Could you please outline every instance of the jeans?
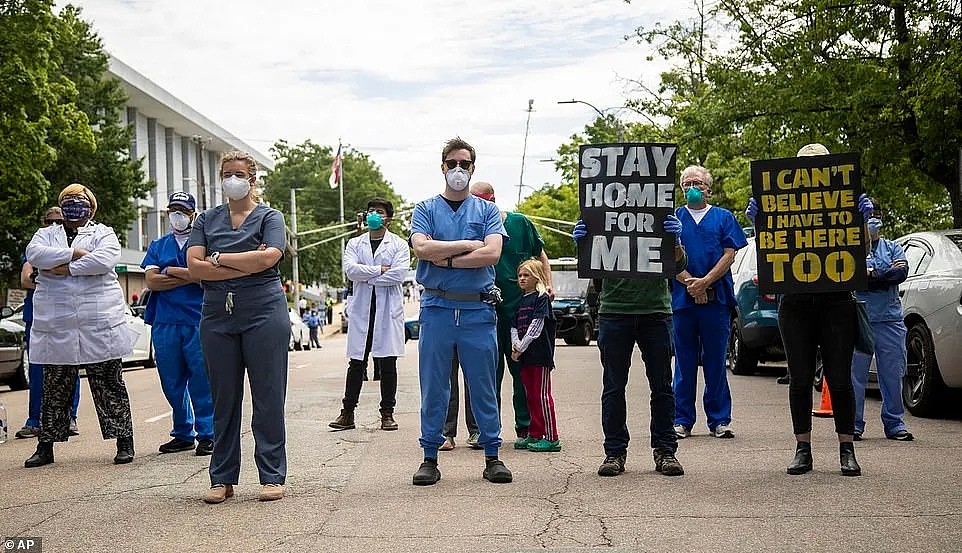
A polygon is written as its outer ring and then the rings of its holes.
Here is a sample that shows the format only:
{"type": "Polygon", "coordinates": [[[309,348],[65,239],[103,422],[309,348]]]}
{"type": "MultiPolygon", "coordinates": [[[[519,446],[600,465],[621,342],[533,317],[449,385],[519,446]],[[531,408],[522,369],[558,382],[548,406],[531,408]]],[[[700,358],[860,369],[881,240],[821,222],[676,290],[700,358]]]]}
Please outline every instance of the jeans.
{"type": "MultiPolygon", "coordinates": [[[[879,387],[882,395],[881,419],[886,437],[907,429],[903,421],[904,411],[902,399],[902,380],[907,364],[906,339],[907,329],[902,321],[872,322],[875,338],[875,356],[879,387]]],[[[864,413],[864,402],[870,364],[873,357],[855,351],[852,363],[852,380],[855,397],[855,430],[861,434],[865,428],[864,413]]]]}
{"type": "Polygon", "coordinates": [[[837,434],[854,434],[855,401],[852,383],[852,360],[857,329],[856,303],[849,292],[830,292],[832,293],[789,294],[782,297],[778,310],[778,320],[787,359],[790,377],[789,396],[794,435],[809,433],[812,428],[812,387],[816,363],[816,354],[820,351],[823,367],[823,373],[830,392],[837,434]]]}
{"type": "Polygon", "coordinates": [[[626,421],[626,398],[625,394],[632,354],[635,344],[640,348],[650,389],[651,430],[651,447],[656,450],[674,453],[677,449],[677,437],[673,429],[674,412],[675,408],[671,369],[672,345],[671,339],[672,319],[670,314],[655,313],[639,315],[601,314],[598,343],[603,370],[602,412],[601,416],[604,435],[604,447],[606,455],[620,455],[626,453],[629,441],[629,434],[626,421]]]}

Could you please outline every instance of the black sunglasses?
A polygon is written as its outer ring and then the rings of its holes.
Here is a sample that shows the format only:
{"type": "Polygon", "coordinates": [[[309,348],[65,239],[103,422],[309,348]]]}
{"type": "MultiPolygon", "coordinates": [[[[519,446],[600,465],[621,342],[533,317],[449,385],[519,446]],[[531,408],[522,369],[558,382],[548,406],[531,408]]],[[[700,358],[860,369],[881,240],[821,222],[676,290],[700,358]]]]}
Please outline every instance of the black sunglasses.
{"type": "Polygon", "coordinates": [[[63,223],[62,219],[44,219],[44,224],[48,226],[52,224],[56,224],[59,225],[63,223]]]}
{"type": "Polygon", "coordinates": [[[459,167],[467,171],[473,165],[473,161],[469,160],[457,160],[449,159],[444,161],[444,163],[449,170],[459,167]]]}

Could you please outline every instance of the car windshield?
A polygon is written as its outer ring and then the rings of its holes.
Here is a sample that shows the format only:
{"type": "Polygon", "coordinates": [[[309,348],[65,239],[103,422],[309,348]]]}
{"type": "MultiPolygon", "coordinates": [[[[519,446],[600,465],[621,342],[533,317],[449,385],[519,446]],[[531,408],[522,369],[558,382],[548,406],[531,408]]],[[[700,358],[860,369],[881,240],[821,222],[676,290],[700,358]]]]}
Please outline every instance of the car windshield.
{"type": "Polygon", "coordinates": [[[578,278],[577,271],[561,270],[552,270],[553,289],[556,299],[565,299],[582,298],[586,297],[589,284],[589,279],[583,278],[578,278]]]}
{"type": "Polygon", "coordinates": [[[962,234],[945,234],[946,238],[951,241],[954,245],[962,251],[962,234]]]}

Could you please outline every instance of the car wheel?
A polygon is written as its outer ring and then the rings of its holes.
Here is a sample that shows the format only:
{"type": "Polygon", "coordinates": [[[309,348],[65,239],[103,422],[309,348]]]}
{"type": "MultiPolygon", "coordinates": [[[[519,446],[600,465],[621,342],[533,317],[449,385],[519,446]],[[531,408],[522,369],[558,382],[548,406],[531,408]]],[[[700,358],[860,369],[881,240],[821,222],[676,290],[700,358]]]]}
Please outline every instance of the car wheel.
{"type": "Polygon", "coordinates": [[[757,371],[759,353],[755,350],[745,345],[741,337],[737,322],[737,320],[733,319],[731,325],[726,358],[726,364],[731,373],[737,375],[742,375],[751,374],[757,371]]]}
{"type": "Polygon", "coordinates": [[[946,388],[939,372],[934,353],[934,347],[929,329],[924,323],[917,323],[908,330],[906,339],[907,349],[907,365],[902,388],[902,398],[907,409],[915,416],[927,417],[937,415],[943,405],[942,401],[946,388]]]}
{"type": "Polygon", "coordinates": [[[576,327],[572,341],[575,345],[584,346],[589,345],[592,337],[592,329],[587,321],[583,321],[576,327]]]}
{"type": "Polygon", "coordinates": [[[21,358],[21,362],[15,374],[6,382],[12,391],[24,390],[29,388],[29,364],[26,355],[22,353],[21,358]]]}

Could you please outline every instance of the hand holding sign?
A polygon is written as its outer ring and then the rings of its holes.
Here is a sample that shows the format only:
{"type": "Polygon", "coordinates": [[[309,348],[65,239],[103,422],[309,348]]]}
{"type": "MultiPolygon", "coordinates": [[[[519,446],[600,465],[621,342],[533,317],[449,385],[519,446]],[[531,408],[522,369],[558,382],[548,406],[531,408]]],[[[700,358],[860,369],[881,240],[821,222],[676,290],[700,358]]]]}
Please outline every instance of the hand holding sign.
{"type": "Polygon", "coordinates": [[[668,215],[665,220],[663,227],[666,232],[671,233],[676,235],[676,243],[680,243],[681,239],[682,229],[682,224],[680,220],[674,215],[668,215]]]}
{"type": "Polygon", "coordinates": [[[862,214],[864,218],[868,219],[873,212],[874,211],[874,207],[871,200],[866,193],[862,193],[859,197],[858,202],[858,209],[862,214]]]}
{"type": "Polygon", "coordinates": [[[754,226],[755,220],[758,212],[758,205],[754,197],[750,198],[745,211],[746,216],[750,219],[754,226]]]}
{"type": "Polygon", "coordinates": [[[580,240],[587,236],[587,228],[583,220],[579,219],[575,225],[572,234],[573,239],[576,243],[580,240]]]}

